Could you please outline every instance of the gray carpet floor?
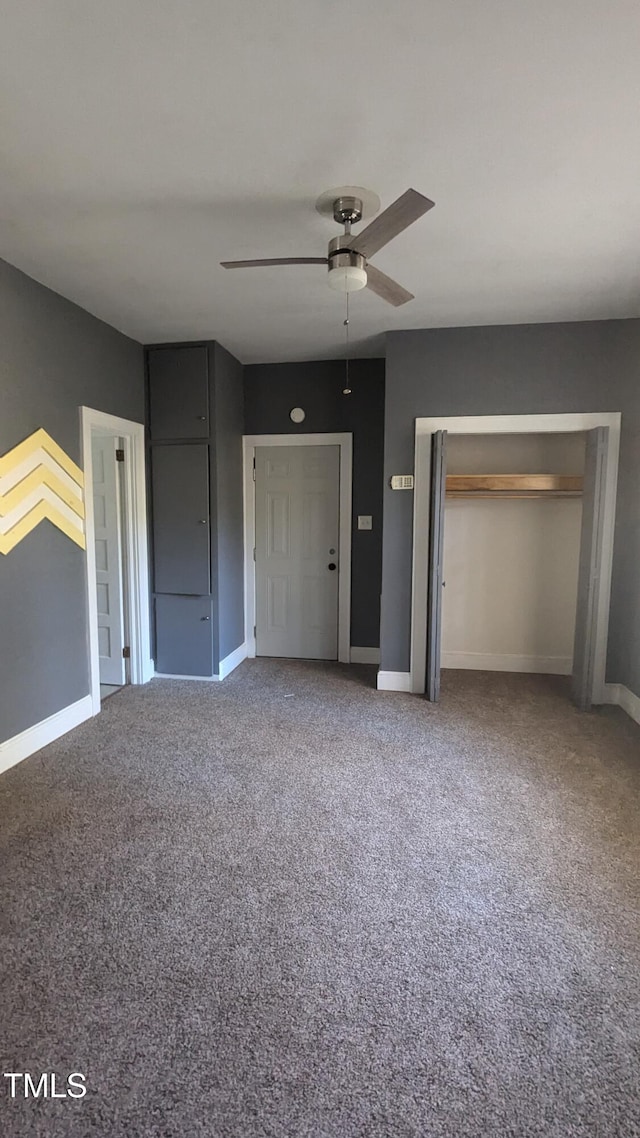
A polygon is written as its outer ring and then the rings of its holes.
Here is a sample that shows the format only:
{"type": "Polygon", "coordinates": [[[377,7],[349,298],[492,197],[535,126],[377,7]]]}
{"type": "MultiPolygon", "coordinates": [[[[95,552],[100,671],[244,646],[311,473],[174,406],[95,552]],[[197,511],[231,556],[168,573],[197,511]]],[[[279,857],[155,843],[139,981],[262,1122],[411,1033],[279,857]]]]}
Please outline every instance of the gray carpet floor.
{"type": "Polygon", "coordinates": [[[222,685],[160,680],[113,695],[96,718],[0,777],[2,1071],[85,1073],[88,1090],[84,1099],[11,1100],[0,1087],[0,1130],[3,1136],[285,1138],[630,1138],[640,1134],[638,895],[640,729],[617,708],[581,715],[568,703],[565,681],[548,677],[445,672],[441,705],[434,707],[415,697],[373,691],[373,669],[307,663],[248,661],[222,685]]]}

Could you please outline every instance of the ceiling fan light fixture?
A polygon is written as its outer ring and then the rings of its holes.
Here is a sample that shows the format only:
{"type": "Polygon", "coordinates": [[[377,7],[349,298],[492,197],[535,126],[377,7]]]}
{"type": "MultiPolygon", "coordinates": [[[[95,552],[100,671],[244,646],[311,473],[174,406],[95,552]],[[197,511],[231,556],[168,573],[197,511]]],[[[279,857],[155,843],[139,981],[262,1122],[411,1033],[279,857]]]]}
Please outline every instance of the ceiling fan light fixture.
{"type": "Polygon", "coordinates": [[[344,226],[344,232],[330,239],[327,257],[282,257],[220,262],[225,269],[283,265],[305,265],[314,264],[328,266],[330,288],[347,295],[366,287],[390,305],[397,307],[413,299],[414,295],[369,263],[370,257],[407,229],[425,213],[434,206],[434,202],[415,190],[410,188],[358,233],[352,235],[351,226],[376,213],[380,205],[379,198],[369,191],[356,187],[344,187],[338,190],[325,192],[318,200],[316,207],[322,215],[332,215],[334,220],[344,226]]]}
{"type": "Polygon", "coordinates": [[[366,287],[367,283],[367,273],[365,269],[354,265],[342,265],[334,267],[329,267],[328,280],[330,286],[337,291],[346,293],[360,290],[366,287]]]}

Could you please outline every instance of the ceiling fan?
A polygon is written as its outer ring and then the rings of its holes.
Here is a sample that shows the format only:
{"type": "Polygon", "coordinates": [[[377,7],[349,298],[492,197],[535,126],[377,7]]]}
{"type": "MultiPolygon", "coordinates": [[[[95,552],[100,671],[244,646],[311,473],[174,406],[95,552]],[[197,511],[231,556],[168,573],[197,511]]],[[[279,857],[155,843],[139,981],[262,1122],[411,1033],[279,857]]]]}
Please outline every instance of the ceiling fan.
{"type": "MultiPolygon", "coordinates": [[[[351,292],[366,287],[393,306],[399,306],[413,299],[413,294],[369,263],[369,258],[391,241],[433,207],[435,203],[414,189],[409,189],[357,234],[352,234],[351,227],[363,218],[363,202],[360,197],[348,195],[336,197],[331,203],[331,211],[335,222],[344,225],[344,233],[330,240],[327,257],[297,257],[231,261],[220,262],[223,268],[230,269],[270,266],[319,264],[328,266],[328,278],[330,286],[340,291],[351,292]]],[[[321,204],[327,195],[322,195],[317,207],[322,213],[321,204]]]]}

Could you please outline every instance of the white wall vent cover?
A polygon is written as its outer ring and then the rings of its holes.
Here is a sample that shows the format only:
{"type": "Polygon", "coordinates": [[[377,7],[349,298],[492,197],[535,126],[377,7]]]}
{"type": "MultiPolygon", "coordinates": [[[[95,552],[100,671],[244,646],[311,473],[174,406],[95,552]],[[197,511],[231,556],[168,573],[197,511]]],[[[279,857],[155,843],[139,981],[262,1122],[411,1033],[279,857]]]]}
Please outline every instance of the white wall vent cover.
{"type": "Polygon", "coordinates": [[[412,490],[414,487],[414,475],[393,475],[390,484],[392,490],[412,490]]]}

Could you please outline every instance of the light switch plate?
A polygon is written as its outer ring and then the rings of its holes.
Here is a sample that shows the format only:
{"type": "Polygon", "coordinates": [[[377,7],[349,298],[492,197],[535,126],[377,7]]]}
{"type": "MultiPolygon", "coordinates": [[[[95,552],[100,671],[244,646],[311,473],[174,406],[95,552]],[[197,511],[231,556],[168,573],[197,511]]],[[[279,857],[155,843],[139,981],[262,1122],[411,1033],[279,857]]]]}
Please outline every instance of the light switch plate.
{"type": "Polygon", "coordinates": [[[358,515],[358,530],[372,530],[372,515],[358,515]]]}

